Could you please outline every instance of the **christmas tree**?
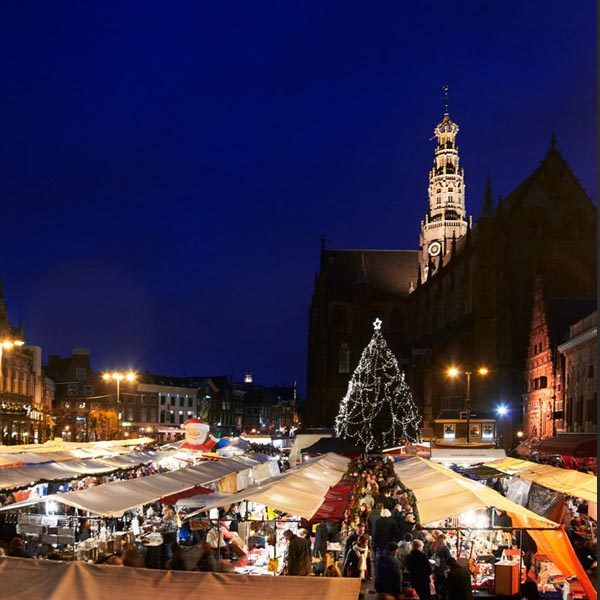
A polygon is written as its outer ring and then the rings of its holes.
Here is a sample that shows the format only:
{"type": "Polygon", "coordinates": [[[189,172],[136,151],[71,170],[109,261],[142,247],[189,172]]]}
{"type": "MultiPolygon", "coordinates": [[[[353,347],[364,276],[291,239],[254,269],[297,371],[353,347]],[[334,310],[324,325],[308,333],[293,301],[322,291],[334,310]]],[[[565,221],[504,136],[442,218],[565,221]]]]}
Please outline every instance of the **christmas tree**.
{"type": "Polygon", "coordinates": [[[365,349],[348,385],[348,390],[341,403],[339,412],[336,418],[336,436],[362,443],[368,451],[397,446],[403,443],[419,441],[419,429],[421,418],[413,401],[410,389],[394,355],[390,350],[381,332],[381,319],[375,319],[373,337],[365,349]]]}

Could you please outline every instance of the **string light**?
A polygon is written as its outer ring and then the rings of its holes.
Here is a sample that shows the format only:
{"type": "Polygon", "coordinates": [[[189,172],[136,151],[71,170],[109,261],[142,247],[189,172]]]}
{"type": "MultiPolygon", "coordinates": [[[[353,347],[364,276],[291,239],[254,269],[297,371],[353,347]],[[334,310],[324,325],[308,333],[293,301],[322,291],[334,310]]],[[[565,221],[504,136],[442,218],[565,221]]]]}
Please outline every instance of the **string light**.
{"type": "Polygon", "coordinates": [[[369,451],[399,445],[403,442],[415,443],[420,440],[419,430],[421,418],[413,401],[410,389],[394,355],[389,349],[381,331],[381,319],[376,319],[372,338],[363,352],[360,360],[349,382],[347,392],[341,403],[335,426],[337,436],[359,442],[369,451]]]}

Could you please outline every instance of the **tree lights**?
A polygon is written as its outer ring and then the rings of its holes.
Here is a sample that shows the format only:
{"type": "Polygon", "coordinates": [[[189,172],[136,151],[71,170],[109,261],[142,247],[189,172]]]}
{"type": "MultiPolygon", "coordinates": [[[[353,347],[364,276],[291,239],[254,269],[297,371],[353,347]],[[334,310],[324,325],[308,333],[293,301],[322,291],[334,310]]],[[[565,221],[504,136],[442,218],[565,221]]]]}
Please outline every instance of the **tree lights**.
{"type": "Polygon", "coordinates": [[[348,390],[341,403],[335,426],[337,435],[342,438],[358,441],[370,452],[374,449],[400,445],[403,441],[416,442],[420,440],[419,429],[421,418],[413,401],[410,389],[394,355],[389,349],[381,331],[381,319],[376,319],[372,338],[365,349],[348,385],[348,390]]]}

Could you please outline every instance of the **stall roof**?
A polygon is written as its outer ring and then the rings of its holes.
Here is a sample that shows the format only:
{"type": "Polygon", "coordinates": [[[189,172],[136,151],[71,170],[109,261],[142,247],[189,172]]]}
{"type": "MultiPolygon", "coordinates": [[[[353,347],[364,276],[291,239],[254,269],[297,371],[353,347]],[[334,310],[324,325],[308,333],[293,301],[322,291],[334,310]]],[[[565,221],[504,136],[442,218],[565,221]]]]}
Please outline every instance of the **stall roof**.
{"type": "Polygon", "coordinates": [[[126,568],[103,565],[93,565],[82,562],[69,562],[1,557],[0,561],[3,588],[11,590],[12,597],[33,600],[61,600],[68,597],[89,600],[108,598],[112,600],[129,600],[136,597],[165,598],[172,600],[187,600],[194,597],[218,598],[222,599],[241,598],[245,600],[263,600],[267,598],[284,598],[288,600],[304,600],[308,598],[318,598],[322,600],[356,600],[360,591],[360,578],[302,577],[280,577],[256,576],[220,573],[173,571],[138,568],[126,568]]]}
{"type": "Polygon", "coordinates": [[[458,466],[454,466],[453,470],[471,479],[479,481],[483,480],[499,478],[508,476],[506,473],[491,466],[494,463],[490,463],[490,465],[458,466]]]}
{"type": "Polygon", "coordinates": [[[329,489],[341,479],[350,461],[349,459],[332,453],[328,453],[287,471],[260,484],[250,486],[237,494],[233,494],[225,499],[220,498],[206,504],[204,508],[188,515],[189,518],[203,511],[243,501],[250,501],[263,504],[272,508],[309,519],[317,511],[323,502],[329,489]]]}
{"type": "Polygon", "coordinates": [[[357,446],[351,441],[339,438],[322,438],[309,446],[301,449],[301,453],[318,454],[325,454],[329,452],[349,456],[357,456],[365,452],[364,447],[357,446]]]}
{"type": "Polygon", "coordinates": [[[536,449],[541,453],[566,455],[576,457],[595,457],[597,454],[597,439],[596,434],[590,433],[564,433],[540,441],[536,449]]]}
{"type": "Polygon", "coordinates": [[[563,528],[548,520],[509,500],[489,487],[466,478],[439,464],[420,458],[410,458],[395,465],[395,470],[402,483],[412,490],[416,498],[421,524],[428,524],[471,511],[494,507],[500,510],[505,510],[512,519],[514,526],[528,529],[536,544],[539,552],[548,556],[565,575],[575,574],[583,585],[590,600],[597,598],[596,592],[580,563],[563,528]],[[542,531],[533,528],[549,528],[542,531]]]}
{"type": "Polygon", "coordinates": [[[572,470],[508,457],[502,460],[486,463],[487,466],[527,480],[563,494],[578,497],[590,502],[597,502],[597,476],[572,470]]]}
{"type": "Polygon", "coordinates": [[[118,517],[128,510],[157,501],[163,497],[181,492],[196,486],[202,486],[219,480],[231,474],[246,470],[259,463],[246,459],[233,458],[207,462],[162,474],[158,474],[129,480],[112,482],[78,491],[50,495],[40,499],[7,505],[0,510],[12,510],[43,501],[51,500],[98,515],[118,517]]]}
{"type": "Polygon", "coordinates": [[[136,438],[95,442],[69,442],[58,439],[52,440],[42,444],[2,445],[0,445],[0,455],[16,453],[41,453],[81,449],[95,449],[97,448],[118,450],[122,448],[126,448],[131,446],[155,443],[154,439],[146,437],[136,438]]]}
{"type": "Polygon", "coordinates": [[[150,451],[146,453],[136,453],[128,455],[115,456],[102,459],[88,459],[57,462],[46,462],[32,466],[15,467],[7,469],[0,469],[0,490],[6,490],[27,487],[40,482],[73,480],[88,475],[105,474],[125,468],[129,468],[160,460],[169,454],[150,451]]]}

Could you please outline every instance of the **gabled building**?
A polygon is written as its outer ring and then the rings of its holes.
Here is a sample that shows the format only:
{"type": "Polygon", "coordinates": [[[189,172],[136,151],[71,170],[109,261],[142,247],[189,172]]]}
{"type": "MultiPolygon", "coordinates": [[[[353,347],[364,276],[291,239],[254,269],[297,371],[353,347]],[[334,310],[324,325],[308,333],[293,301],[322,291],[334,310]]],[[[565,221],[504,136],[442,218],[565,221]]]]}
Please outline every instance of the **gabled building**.
{"type": "Polygon", "coordinates": [[[540,275],[536,275],[534,282],[534,295],[525,376],[523,400],[523,427],[525,436],[532,440],[542,439],[566,430],[565,419],[563,361],[558,351],[559,344],[567,339],[570,326],[591,311],[596,303],[596,298],[548,298],[544,288],[544,281],[540,275]]]}

